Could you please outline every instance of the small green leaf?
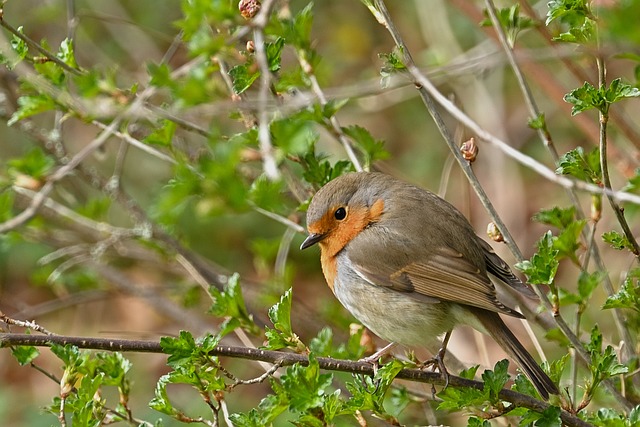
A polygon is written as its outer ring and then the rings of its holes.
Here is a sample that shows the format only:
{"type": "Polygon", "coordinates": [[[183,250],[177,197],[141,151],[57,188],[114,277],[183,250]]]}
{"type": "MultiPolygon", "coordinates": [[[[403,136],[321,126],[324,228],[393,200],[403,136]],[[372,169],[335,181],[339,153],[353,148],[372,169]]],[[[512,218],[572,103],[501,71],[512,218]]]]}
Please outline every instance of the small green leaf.
{"type": "Polygon", "coordinates": [[[160,344],[163,352],[169,355],[167,364],[174,369],[182,364],[186,363],[197,348],[195,340],[189,331],[180,331],[178,338],[170,337],[161,337],[160,344]]]}
{"type": "Polygon", "coordinates": [[[601,171],[599,159],[599,152],[597,148],[585,154],[581,146],[571,150],[563,155],[560,159],[558,168],[556,170],[556,174],[563,175],[570,175],[582,180],[599,185],[601,182],[601,171]]]}
{"type": "Polygon", "coordinates": [[[483,420],[483,419],[472,416],[473,417],[469,417],[467,423],[467,427],[491,427],[491,423],[487,420],[483,420]]]}
{"type": "Polygon", "coordinates": [[[406,70],[406,66],[402,61],[403,54],[401,48],[396,48],[390,53],[379,53],[379,58],[383,60],[383,65],[380,70],[381,80],[381,88],[387,88],[389,84],[391,77],[397,73],[406,70]]]}
{"type": "Polygon", "coordinates": [[[573,105],[571,114],[573,116],[590,109],[595,108],[602,111],[606,109],[606,101],[602,93],[591,84],[589,82],[585,82],[582,87],[573,90],[564,96],[564,101],[573,105]]]}
{"type": "Polygon", "coordinates": [[[473,380],[480,365],[475,365],[463,370],[459,373],[459,377],[467,379],[472,380],[473,380]]]}
{"type": "Polygon", "coordinates": [[[617,250],[622,250],[624,249],[633,250],[633,246],[626,236],[620,234],[615,231],[604,232],[602,236],[603,240],[607,243],[613,248],[617,250]]]}
{"type": "Polygon", "coordinates": [[[579,276],[578,281],[578,292],[580,296],[585,304],[589,301],[593,292],[604,279],[607,273],[601,271],[597,271],[593,273],[582,271],[579,276]]]}
{"type": "Polygon", "coordinates": [[[365,157],[365,164],[367,167],[377,160],[382,160],[389,157],[389,153],[384,148],[384,141],[380,140],[375,140],[368,130],[360,126],[355,125],[343,128],[344,133],[355,141],[364,153],[365,157]]]}
{"type": "Polygon", "coordinates": [[[249,200],[257,206],[268,211],[275,212],[282,212],[282,208],[286,206],[285,201],[282,194],[284,190],[284,185],[283,181],[276,181],[268,179],[265,175],[261,175],[253,182],[249,191],[249,200]]]}
{"type": "Polygon", "coordinates": [[[236,94],[240,94],[246,91],[255,81],[260,75],[260,71],[249,72],[247,65],[237,65],[230,69],[228,73],[232,80],[233,89],[236,94]]]}
{"type": "Polygon", "coordinates": [[[540,113],[537,117],[528,120],[528,126],[532,129],[537,130],[546,128],[546,121],[544,113],[540,113]]]}
{"type": "MultiPolygon", "coordinates": [[[[4,53],[0,52],[0,62],[6,65],[9,70],[11,70],[27,56],[29,50],[26,42],[16,35],[12,35],[11,41],[10,43],[12,50],[15,55],[7,56],[4,53]]],[[[22,25],[17,28],[17,33],[24,34],[22,25]]]]}
{"type": "Polygon", "coordinates": [[[145,143],[152,145],[159,145],[165,147],[171,147],[172,145],[174,135],[177,128],[177,124],[173,121],[169,120],[161,120],[158,126],[154,129],[152,133],[147,136],[144,140],[145,143]]]}
{"type": "Polygon", "coordinates": [[[493,370],[485,370],[482,375],[485,391],[488,391],[490,400],[496,403],[499,399],[498,395],[503,388],[510,377],[508,371],[509,362],[505,359],[504,359],[496,363],[493,370]]]}
{"type": "Polygon", "coordinates": [[[219,333],[220,337],[225,335],[237,327],[241,327],[249,332],[254,334],[258,333],[258,328],[253,321],[253,317],[247,311],[241,288],[239,275],[235,272],[227,281],[222,292],[211,285],[209,291],[214,300],[209,312],[217,316],[226,317],[226,323],[219,333]],[[230,322],[235,319],[235,323],[230,322]]]}
{"type": "Polygon", "coordinates": [[[623,286],[615,294],[608,297],[602,309],[622,308],[635,310],[636,312],[640,314],[640,287],[637,281],[640,270],[637,269],[630,272],[624,282],[623,286]]]}
{"type": "Polygon", "coordinates": [[[536,419],[535,426],[538,427],[560,427],[563,425],[562,421],[560,417],[561,413],[561,409],[556,406],[550,406],[542,412],[540,417],[536,419]]]}
{"type": "Polygon", "coordinates": [[[530,396],[535,397],[539,396],[538,395],[537,391],[529,379],[525,376],[519,373],[514,380],[514,384],[512,388],[518,392],[530,396]]]}
{"type": "Polygon", "coordinates": [[[621,79],[618,78],[613,80],[610,84],[609,88],[606,89],[604,97],[606,101],[610,104],[618,101],[625,98],[640,97],[640,89],[639,89],[628,84],[622,83],[621,79]]]}
{"type": "Polygon", "coordinates": [[[273,42],[265,43],[265,49],[268,63],[268,67],[271,72],[276,72],[280,70],[281,64],[281,56],[283,48],[285,44],[285,38],[279,37],[273,42]]]}
{"type": "Polygon", "coordinates": [[[34,147],[28,152],[23,157],[9,160],[7,163],[9,167],[9,172],[14,178],[19,174],[27,175],[38,180],[44,179],[55,165],[55,160],[51,157],[45,154],[43,150],[38,147],[34,147]]]}
{"type": "Polygon", "coordinates": [[[292,296],[292,290],[290,287],[280,299],[279,303],[277,303],[268,310],[268,315],[275,328],[273,329],[266,327],[265,335],[267,339],[267,344],[264,348],[275,350],[286,348],[290,348],[297,352],[301,352],[306,350],[304,343],[302,343],[297,335],[292,330],[290,317],[292,296]]]}
{"type": "Polygon", "coordinates": [[[574,24],[579,24],[586,18],[592,16],[588,0],[553,0],[547,3],[548,9],[545,25],[549,25],[552,21],[557,19],[566,22],[574,24]]]}
{"type": "MultiPolygon", "coordinates": [[[[514,46],[516,38],[520,31],[535,26],[533,20],[525,16],[521,16],[520,13],[519,4],[515,4],[510,7],[497,10],[497,17],[500,24],[504,29],[510,46],[514,46]]],[[[482,26],[492,26],[492,22],[486,9],[483,11],[485,18],[480,24],[482,26]]]]}
{"type": "Polygon", "coordinates": [[[36,347],[32,346],[17,346],[11,348],[12,355],[13,355],[21,366],[28,365],[40,355],[39,351],[36,347]]]}
{"type": "Polygon", "coordinates": [[[550,225],[562,230],[566,228],[575,221],[575,214],[576,210],[574,206],[567,208],[552,207],[554,208],[546,210],[541,210],[532,217],[533,220],[540,223],[550,225]]]}
{"type": "Polygon", "coordinates": [[[19,121],[43,112],[52,110],[56,108],[55,102],[50,98],[44,95],[25,95],[18,98],[18,109],[12,114],[11,118],[7,121],[7,125],[11,126],[19,121]]]}
{"type": "Polygon", "coordinates": [[[297,14],[294,17],[290,22],[285,39],[294,46],[299,49],[305,50],[309,50],[311,46],[311,31],[313,20],[313,3],[309,3],[297,14]]]}
{"type": "Polygon", "coordinates": [[[57,57],[60,59],[66,64],[73,68],[78,68],[78,66],[75,58],[74,47],[73,41],[69,38],[65,38],[61,43],[59,51],[57,57]]]}
{"type": "Polygon", "coordinates": [[[559,235],[554,238],[554,247],[558,252],[556,259],[560,259],[564,257],[567,257],[571,259],[577,264],[579,264],[578,256],[576,255],[576,251],[581,248],[580,236],[583,229],[587,222],[586,220],[577,220],[567,225],[565,229],[561,231],[559,235]]]}
{"type": "Polygon", "coordinates": [[[558,250],[554,248],[554,238],[549,230],[537,243],[538,251],[533,255],[531,259],[516,264],[515,267],[524,273],[527,277],[529,283],[536,284],[541,284],[552,285],[559,263],[557,258],[558,254],[558,250]]]}
{"type": "Polygon", "coordinates": [[[283,388],[288,398],[290,409],[294,411],[304,412],[310,409],[322,407],[326,396],[327,388],[332,384],[333,375],[328,373],[320,373],[320,369],[314,354],[309,354],[309,365],[305,367],[298,364],[289,367],[280,379],[283,388]]]}

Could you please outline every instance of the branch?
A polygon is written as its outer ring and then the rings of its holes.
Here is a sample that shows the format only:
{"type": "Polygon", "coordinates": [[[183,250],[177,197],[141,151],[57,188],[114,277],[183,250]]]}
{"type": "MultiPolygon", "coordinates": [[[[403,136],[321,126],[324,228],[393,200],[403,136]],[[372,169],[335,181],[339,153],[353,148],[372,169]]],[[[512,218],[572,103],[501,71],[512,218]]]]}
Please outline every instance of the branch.
{"type": "MultiPolygon", "coordinates": [[[[22,345],[49,347],[53,344],[64,345],[73,345],[81,348],[108,351],[154,353],[163,353],[160,343],[156,341],[74,337],[70,336],[40,336],[24,334],[16,334],[0,333],[0,348],[22,345]]],[[[290,366],[297,363],[304,366],[308,366],[308,356],[300,354],[243,347],[229,346],[218,346],[209,353],[213,356],[219,356],[266,362],[282,366],[290,366]]],[[[368,375],[374,375],[374,366],[368,362],[364,362],[336,359],[325,357],[317,357],[320,368],[326,370],[368,375]]],[[[500,399],[512,403],[516,406],[542,412],[549,408],[550,404],[511,390],[503,389],[499,394],[500,399]]],[[[439,373],[429,372],[418,369],[402,369],[395,378],[444,386],[446,382],[439,373]]],[[[448,386],[458,388],[471,388],[483,390],[484,382],[465,379],[460,377],[449,375],[448,386]]],[[[588,427],[592,425],[562,409],[560,417],[566,426],[588,427]]]]}

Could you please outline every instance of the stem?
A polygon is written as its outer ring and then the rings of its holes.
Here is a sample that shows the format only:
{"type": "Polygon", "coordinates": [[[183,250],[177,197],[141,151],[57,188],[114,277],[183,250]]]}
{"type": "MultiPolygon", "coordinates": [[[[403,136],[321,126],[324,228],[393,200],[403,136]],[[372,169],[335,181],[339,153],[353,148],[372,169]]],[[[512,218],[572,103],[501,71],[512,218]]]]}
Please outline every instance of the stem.
{"type": "MultiPolygon", "coordinates": [[[[599,116],[600,130],[599,134],[600,162],[603,184],[606,189],[612,189],[608,170],[607,157],[607,126],[609,117],[608,110],[608,105],[600,111],[599,116]]],[[[607,198],[626,237],[632,246],[631,251],[638,258],[640,258],[640,247],[632,232],[624,215],[623,209],[618,205],[614,198],[607,194],[607,198]]],[[[599,55],[596,58],[598,69],[599,86],[602,91],[606,86],[606,69],[603,58],[599,55]]]]}

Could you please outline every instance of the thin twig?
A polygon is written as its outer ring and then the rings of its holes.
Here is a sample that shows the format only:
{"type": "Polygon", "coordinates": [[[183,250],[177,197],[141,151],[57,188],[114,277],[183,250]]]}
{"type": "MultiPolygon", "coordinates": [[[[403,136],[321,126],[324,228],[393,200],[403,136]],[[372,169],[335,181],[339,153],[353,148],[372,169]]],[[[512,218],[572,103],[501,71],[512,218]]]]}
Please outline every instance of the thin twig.
{"type": "Polygon", "coordinates": [[[75,75],[81,75],[85,73],[82,70],[74,68],[70,66],[34,41],[24,34],[20,32],[8,23],[5,20],[2,11],[0,11],[0,25],[6,29],[15,36],[25,42],[30,47],[36,50],[50,61],[59,66],[66,71],[75,75]]]}
{"type": "MultiPolygon", "coordinates": [[[[599,134],[600,142],[599,146],[600,150],[600,164],[604,187],[608,189],[612,188],[608,170],[607,157],[607,127],[609,116],[607,111],[599,110],[599,116],[600,130],[599,134]]],[[[634,255],[640,259],[640,247],[632,232],[621,208],[613,198],[607,194],[607,198],[622,229],[625,236],[632,246],[631,250],[634,255]]],[[[596,58],[598,69],[599,88],[602,89],[606,87],[606,70],[603,58],[599,54],[596,58]]]]}
{"type": "MultiPolygon", "coordinates": [[[[269,117],[268,102],[271,83],[271,72],[269,68],[264,36],[264,25],[267,21],[260,18],[259,22],[255,23],[253,32],[254,36],[255,50],[256,61],[260,70],[260,83],[258,95],[258,139],[263,165],[263,169],[266,177],[270,180],[280,180],[280,174],[277,163],[275,159],[269,126],[269,117]]],[[[271,10],[275,3],[275,0],[267,0],[262,5],[259,13],[261,17],[269,15],[271,10]]]]}

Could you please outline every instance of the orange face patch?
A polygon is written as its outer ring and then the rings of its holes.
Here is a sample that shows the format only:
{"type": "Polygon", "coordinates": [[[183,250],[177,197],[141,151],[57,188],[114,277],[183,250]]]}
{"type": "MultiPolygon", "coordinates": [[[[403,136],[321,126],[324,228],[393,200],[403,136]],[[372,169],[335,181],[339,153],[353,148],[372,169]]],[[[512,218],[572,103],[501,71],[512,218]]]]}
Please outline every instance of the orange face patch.
{"type": "Polygon", "coordinates": [[[334,207],[328,210],[320,220],[308,225],[308,229],[311,233],[328,235],[319,243],[321,250],[321,259],[324,275],[330,288],[333,290],[333,286],[337,272],[336,255],[353,239],[365,228],[371,224],[378,221],[384,210],[384,203],[382,199],[378,199],[370,208],[366,207],[347,207],[347,216],[342,220],[337,220],[334,216],[335,210],[340,207],[334,207]]]}

